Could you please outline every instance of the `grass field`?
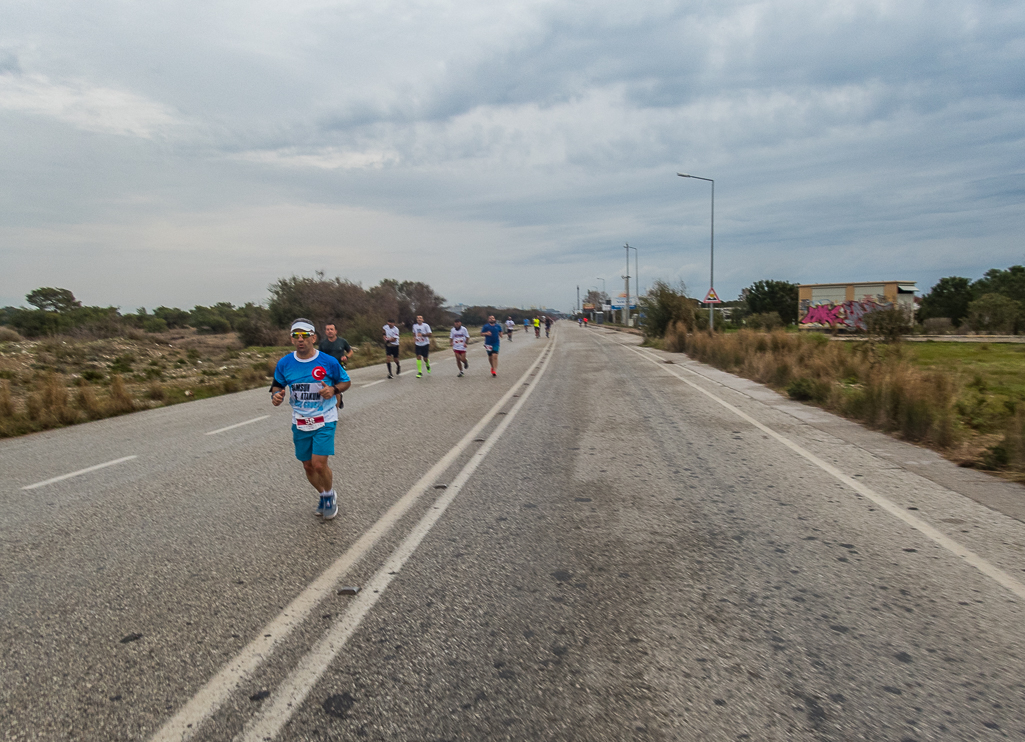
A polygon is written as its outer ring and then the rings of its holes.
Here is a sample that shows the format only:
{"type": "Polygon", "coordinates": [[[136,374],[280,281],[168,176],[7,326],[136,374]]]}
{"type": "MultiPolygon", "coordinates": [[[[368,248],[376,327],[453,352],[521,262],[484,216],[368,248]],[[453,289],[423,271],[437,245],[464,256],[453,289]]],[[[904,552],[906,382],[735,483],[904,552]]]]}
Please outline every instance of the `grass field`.
{"type": "Polygon", "coordinates": [[[969,343],[928,341],[906,345],[907,349],[919,367],[958,375],[967,383],[998,397],[1009,400],[1025,401],[1025,344],[997,343],[969,343]]]}

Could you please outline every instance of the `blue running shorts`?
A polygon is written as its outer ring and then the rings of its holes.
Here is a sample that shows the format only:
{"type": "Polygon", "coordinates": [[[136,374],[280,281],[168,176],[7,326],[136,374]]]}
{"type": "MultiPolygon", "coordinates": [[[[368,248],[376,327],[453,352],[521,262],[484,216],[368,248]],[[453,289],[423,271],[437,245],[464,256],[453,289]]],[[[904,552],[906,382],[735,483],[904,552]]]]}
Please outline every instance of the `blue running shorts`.
{"type": "Polygon", "coordinates": [[[313,455],[328,456],[334,455],[334,443],[336,422],[325,423],[321,428],[314,431],[301,431],[293,424],[292,428],[296,459],[303,462],[311,460],[313,455]]]}

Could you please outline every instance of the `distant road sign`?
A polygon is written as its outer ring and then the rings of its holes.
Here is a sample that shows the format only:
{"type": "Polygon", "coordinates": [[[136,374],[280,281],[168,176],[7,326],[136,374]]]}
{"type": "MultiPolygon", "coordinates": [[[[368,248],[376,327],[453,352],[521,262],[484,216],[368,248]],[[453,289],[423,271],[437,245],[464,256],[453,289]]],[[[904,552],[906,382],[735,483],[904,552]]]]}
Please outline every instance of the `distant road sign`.
{"type": "Polygon", "coordinates": [[[714,288],[710,288],[703,301],[703,303],[710,304],[718,303],[722,303],[715,291],[714,288]]]}
{"type": "Polygon", "coordinates": [[[595,306],[593,303],[583,303],[582,308],[584,310],[585,310],[589,311],[594,310],[595,306]]]}

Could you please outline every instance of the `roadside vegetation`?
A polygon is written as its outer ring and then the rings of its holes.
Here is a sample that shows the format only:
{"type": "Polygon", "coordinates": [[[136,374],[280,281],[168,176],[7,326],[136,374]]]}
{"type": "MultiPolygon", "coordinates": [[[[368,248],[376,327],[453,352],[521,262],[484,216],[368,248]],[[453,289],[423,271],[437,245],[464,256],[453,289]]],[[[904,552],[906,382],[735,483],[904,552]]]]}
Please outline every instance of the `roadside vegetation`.
{"type": "MultiPolygon", "coordinates": [[[[250,303],[238,308],[226,302],[187,310],[166,307],[123,314],[115,307],[84,307],[67,288],[40,288],[26,296],[29,307],[0,308],[0,437],[14,436],[269,385],[277,359],[292,350],[285,327],[296,316],[306,316],[319,326],[334,321],[356,351],[347,368],[354,369],[383,362],[385,355],[381,339],[381,326],[391,317],[407,329],[419,313],[440,330],[450,317],[442,308],[443,299],[424,283],[386,280],[367,290],[357,284],[316,274],[313,278],[293,277],[273,283],[267,307],[250,303]]],[[[413,336],[405,331],[400,338],[400,358],[413,358],[413,336]]]]}
{"type": "MultiPolygon", "coordinates": [[[[842,337],[794,331],[777,311],[741,312],[744,322],[731,318],[732,331],[708,333],[707,318],[682,287],[656,282],[643,301],[645,342],[651,346],[682,353],[726,371],[763,383],[795,400],[810,403],[905,440],[929,446],[959,464],[996,472],[1007,478],[1025,482],[1025,344],[986,342],[902,342],[904,336],[923,329],[900,311],[875,313],[867,335],[842,337]]],[[[1003,294],[995,303],[991,289],[1003,279],[1003,289],[1014,288],[1019,266],[1005,271],[988,271],[981,287],[968,282],[967,289],[984,292],[974,299],[962,296],[962,328],[982,327],[979,308],[995,304],[1007,311],[998,324],[987,320],[993,330],[1012,331],[1018,328],[1013,317],[1021,309],[1019,301],[1003,294]]],[[[762,281],[760,295],[784,293],[762,281]]],[[[954,321],[947,319],[945,325],[955,329],[954,321]]]]}

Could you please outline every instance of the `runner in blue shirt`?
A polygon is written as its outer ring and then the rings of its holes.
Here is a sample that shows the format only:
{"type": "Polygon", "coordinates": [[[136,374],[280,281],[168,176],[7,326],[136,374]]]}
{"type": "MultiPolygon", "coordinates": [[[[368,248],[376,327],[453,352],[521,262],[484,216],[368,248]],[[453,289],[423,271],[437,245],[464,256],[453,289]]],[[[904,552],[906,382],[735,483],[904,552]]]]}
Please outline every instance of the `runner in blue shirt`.
{"type": "Polygon", "coordinates": [[[328,465],[328,457],[334,454],[334,437],[338,414],[335,398],[352,385],[348,375],[336,359],[316,349],[316,331],[311,321],[301,317],[291,324],[291,341],[296,350],[278,361],[270,390],[272,405],[279,406],[284,401],[287,386],[293,421],[292,429],[296,458],[302,462],[308,481],[320,492],[320,502],[316,514],[328,520],[334,518],[338,511],[336,495],[333,488],[333,474],[328,465]]]}
{"type": "Polygon", "coordinates": [[[503,329],[500,325],[496,323],[494,315],[489,315],[488,320],[488,324],[484,325],[481,334],[485,337],[484,347],[487,352],[488,357],[491,368],[491,374],[493,377],[497,376],[497,371],[499,348],[503,329]]]}

